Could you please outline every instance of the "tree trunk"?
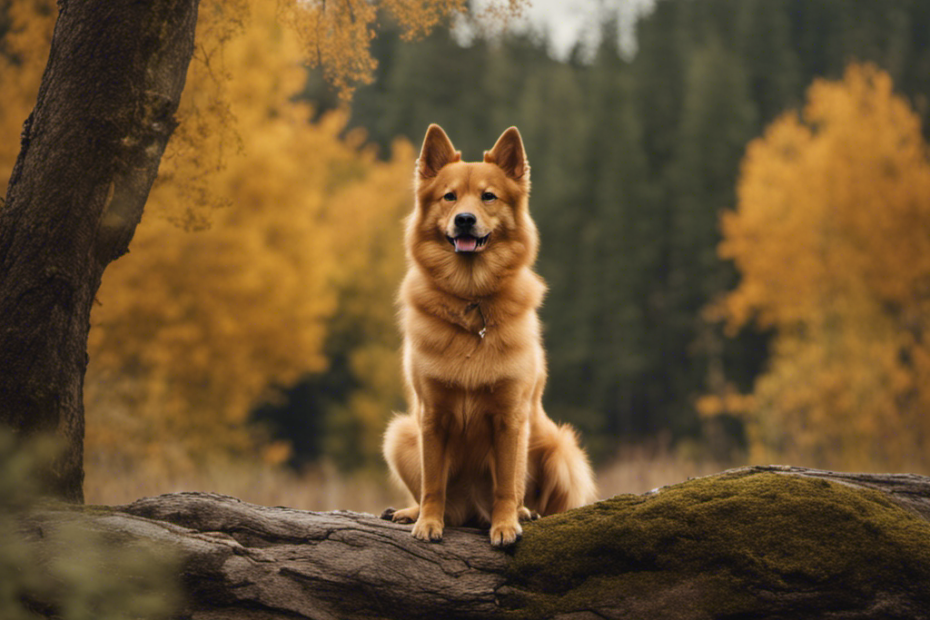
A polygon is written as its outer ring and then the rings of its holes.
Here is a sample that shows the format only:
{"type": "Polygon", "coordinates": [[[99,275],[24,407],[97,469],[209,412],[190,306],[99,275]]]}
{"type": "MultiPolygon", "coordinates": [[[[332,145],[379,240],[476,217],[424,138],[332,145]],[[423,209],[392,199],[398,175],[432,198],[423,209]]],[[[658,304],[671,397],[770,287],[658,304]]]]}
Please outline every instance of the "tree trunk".
{"type": "Polygon", "coordinates": [[[0,209],[0,419],[23,438],[41,433],[57,435],[64,453],[47,472],[52,491],[69,501],[82,502],[84,424],[82,394],[91,306],[107,264],[127,252],[165,147],[176,124],[174,119],[193,49],[198,0],[59,0],[60,12],[35,109],[23,126],[21,150],[11,177],[5,204],[0,209]]]}
{"type": "Polygon", "coordinates": [[[716,618],[930,618],[930,478],[911,475],[847,474],[787,467],[758,467],[733,470],[638,496],[623,496],[527,524],[524,539],[508,552],[491,548],[486,531],[449,527],[441,544],[413,540],[409,527],[352,512],[317,513],[256,506],[216,494],[186,493],[143,499],[121,508],[34,509],[24,531],[42,559],[60,554],[54,533],[64,522],[103,534],[122,549],[143,539],[155,543],[163,556],[171,547],[181,551],[185,618],[230,620],[420,618],[466,619],[509,618],[592,620],[603,618],[654,618],[692,620],[716,618]]]}

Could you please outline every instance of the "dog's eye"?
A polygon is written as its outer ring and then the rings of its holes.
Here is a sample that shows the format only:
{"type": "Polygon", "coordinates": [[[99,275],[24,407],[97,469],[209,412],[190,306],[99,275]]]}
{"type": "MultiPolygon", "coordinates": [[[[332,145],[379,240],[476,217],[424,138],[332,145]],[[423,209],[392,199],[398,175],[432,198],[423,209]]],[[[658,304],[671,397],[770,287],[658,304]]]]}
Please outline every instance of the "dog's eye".
{"type": "Polygon", "coordinates": [[[497,196],[493,193],[489,191],[486,191],[482,193],[481,197],[482,201],[486,202],[490,202],[496,200],[497,196]]]}
{"type": "Polygon", "coordinates": [[[456,194],[453,192],[448,192],[443,196],[444,200],[451,202],[456,200],[456,194]]]}

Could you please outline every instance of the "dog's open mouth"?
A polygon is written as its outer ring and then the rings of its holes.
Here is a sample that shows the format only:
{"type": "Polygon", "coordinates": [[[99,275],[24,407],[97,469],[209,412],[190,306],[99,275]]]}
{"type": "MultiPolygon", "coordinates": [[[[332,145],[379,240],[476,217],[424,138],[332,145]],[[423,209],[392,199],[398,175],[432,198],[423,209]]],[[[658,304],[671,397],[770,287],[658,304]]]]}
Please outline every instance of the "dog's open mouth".
{"type": "Polygon", "coordinates": [[[471,235],[465,234],[454,237],[446,237],[453,245],[457,253],[479,252],[485,249],[491,235],[489,234],[479,238],[471,235]]]}

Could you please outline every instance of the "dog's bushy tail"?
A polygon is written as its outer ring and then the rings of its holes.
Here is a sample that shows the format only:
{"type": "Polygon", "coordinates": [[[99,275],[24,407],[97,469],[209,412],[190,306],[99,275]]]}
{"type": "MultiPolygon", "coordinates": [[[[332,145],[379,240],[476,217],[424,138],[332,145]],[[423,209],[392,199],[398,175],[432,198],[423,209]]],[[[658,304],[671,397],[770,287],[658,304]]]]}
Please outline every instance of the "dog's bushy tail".
{"type": "Polygon", "coordinates": [[[586,455],[580,447],[576,431],[569,425],[552,423],[547,429],[534,437],[530,451],[535,485],[535,501],[531,501],[532,507],[543,516],[560,512],[584,505],[596,499],[596,489],[593,472],[586,455]]]}

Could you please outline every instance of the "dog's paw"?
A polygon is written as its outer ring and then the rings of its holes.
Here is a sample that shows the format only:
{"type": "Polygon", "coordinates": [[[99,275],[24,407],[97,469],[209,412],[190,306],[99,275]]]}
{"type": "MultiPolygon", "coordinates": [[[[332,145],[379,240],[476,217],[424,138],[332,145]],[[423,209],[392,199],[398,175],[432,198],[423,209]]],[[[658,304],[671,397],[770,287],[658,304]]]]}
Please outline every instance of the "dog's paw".
{"type": "Polygon", "coordinates": [[[532,511],[524,506],[518,509],[518,517],[519,521],[534,521],[540,518],[539,512],[532,511]]]}
{"type": "Polygon", "coordinates": [[[383,515],[382,513],[382,518],[389,518],[396,523],[407,524],[413,523],[417,521],[419,514],[419,506],[415,505],[401,510],[397,510],[389,509],[391,513],[390,517],[384,516],[388,513],[387,509],[383,515]]]}
{"type": "Polygon", "coordinates": [[[506,547],[515,544],[522,536],[522,528],[519,522],[515,521],[510,523],[506,523],[492,524],[490,532],[490,537],[491,545],[497,547],[506,547]]]}
{"type": "Polygon", "coordinates": [[[414,526],[412,532],[413,536],[420,540],[432,542],[437,542],[442,540],[443,528],[443,523],[437,519],[430,519],[418,518],[414,526]]]}

